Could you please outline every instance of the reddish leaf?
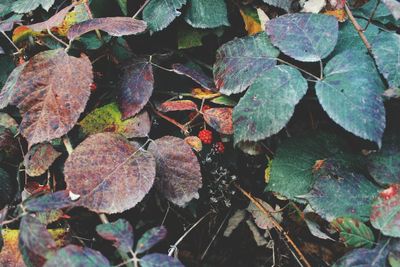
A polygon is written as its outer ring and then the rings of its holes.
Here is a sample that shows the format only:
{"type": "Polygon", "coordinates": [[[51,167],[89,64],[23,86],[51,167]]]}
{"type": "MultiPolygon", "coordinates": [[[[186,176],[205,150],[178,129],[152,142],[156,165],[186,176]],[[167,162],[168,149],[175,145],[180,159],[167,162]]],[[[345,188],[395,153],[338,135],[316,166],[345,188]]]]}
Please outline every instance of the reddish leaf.
{"type": "Polygon", "coordinates": [[[140,150],[138,145],[130,142],[121,135],[112,133],[98,133],[100,134],[91,135],[76,148],[66,161],[64,169],[65,179],[68,189],[75,194],[81,195],[77,204],[99,213],[115,213],[122,212],[135,206],[149,191],[153,183],[155,175],[155,161],[152,155],[144,151],[140,150]]]}
{"type": "Polygon", "coordinates": [[[178,64],[173,64],[172,67],[175,73],[187,76],[204,88],[208,89],[209,90],[216,91],[215,85],[213,79],[207,76],[200,70],[188,67],[182,64],[176,63],[178,64]]]}
{"type": "Polygon", "coordinates": [[[193,101],[189,100],[178,100],[174,101],[168,101],[164,102],[157,107],[158,110],[162,112],[180,111],[193,110],[197,110],[197,106],[193,101]]]}
{"type": "Polygon", "coordinates": [[[233,126],[232,115],[233,109],[231,108],[212,108],[203,112],[203,117],[207,124],[208,124],[217,131],[223,134],[229,134],[227,135],[233,134],[233,126]]]}
{"type": "Polygon", "coordinates": [[[183,206],[192,199],[198,197],[198,191],[202,184],[202,180],[199,163],[196,156],[189,145],[183,140],[179,138],[171,136],[165,136],[151,143],[148,149],[156,157],[157,175],[156,186],[161,193],[170,201],[179,206],[183,206]]]}
{"type": "Polygon", "coordinates": [[[86,33],[97,29],[104,31],[113,36],[120,36],[137,34],[145,31],[147,27],[146,22],[128,17],[108,17],[104,18],[96,18],[78,23],[74,25],[69,29],[67,37],[71,40],[82,35],[86,33]]]}
{"type": "Polygon", "coordinates": [[[126,119],[135,115],[144,107],[149,100],[151,96],[153,91],[154,81],[152,65],[144,58],[133,58],[128,65],[123,68],[123,73],[122,82],[118,98],[118,102],[122,112],[122,119],[126,119]]]}
{"type": "Polygon", "coordinates": [[[64,19],[67,14],[75,5],[76,4],[72,4],[64,8],[54,15],[47,20],[43,22],[32,24],[27,26],[34,31],[40,32],[41,31],[45,30],[50,29],[53,27],[55,27],[61,25],[64,19]]]}
{"type": "Polygon", "coordinates": [[[21,133],[28,141],[30,146],[34,144],[52,140],[65,134],[74,126],[85,106],[90,94],[90,90],[89,86],[93,80],[92,66],[90,61],[84,54],[79,58],[70,56],[62,49],[48,51],[42,52],[33,57],[23,68],[16,71],[14,70],[0,95],[0,106],[4,107],[5,105],[9,104],[18,106],[23,117],[20,127],[21,133]]]}
{"type": "Polygon", "coordinates": [[[86,247],[81,247],[74,245],[69,245],[62,248],[57,251],[54,256],[49,259],[43,267],[68,267],[91,266],[107,267],[111,266],[108,260],[99,252],[86,247]]]}
{"type": "Polygon", "coordinates": [[[42,143],[32,147],[25,156],[24,158],[25,172],[30,176],[39,176],[45,173],[47,170],[53,163],[61,154],[60,152],[56,151],[50,143],[42,143]]]}
{"type": "Polygon", "coordinates": [[[57,209],[62,209],[73,205],[75,203],[74,202],[71,198],[68,190],[62,190],[64,191],[59,191],[41,196],[36,198],[29,199],[29,200],[23,203],[24,208],[28,211],[31,212],[44,212],[51,211],[57,209]]]}
{"type": "Polygon", "coordinates": [[[98,234],[106,240],[110,240],[114,242],[114,246],[122,250],[127,253],[131,251],[134,242],[133,237],[133,229],[130,223],[123,219],[118,219],[117,221],[110,223],[103,224],[97,225],[96,230],[98,234]]]}
{"type": "Polygon", "coordinates": [[[21,21],[22,15],[14,15],[9,18],[5,20],[1,21],[0,22],[0,31],[7,32],[12,30],[14,26],[14,24],[20,23],[21,21]]]}
{"type": "Polygon", "coordinates": [[[163,226],[159,226],[161,227],[156,227],[149,230],[145,232],[139,240],[137,244],[135,253],[142,253],[148,250],[165,238],[167,234],[167,229],[163,226]]]}

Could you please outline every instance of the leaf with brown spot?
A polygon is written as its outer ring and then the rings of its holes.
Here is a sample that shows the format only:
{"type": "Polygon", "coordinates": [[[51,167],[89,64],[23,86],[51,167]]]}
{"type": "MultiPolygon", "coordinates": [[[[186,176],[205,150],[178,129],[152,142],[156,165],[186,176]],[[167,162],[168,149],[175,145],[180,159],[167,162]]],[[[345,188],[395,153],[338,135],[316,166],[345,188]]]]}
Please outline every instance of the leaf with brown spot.
{"type": "Polygon", "coordinates": [[[83,55],[79,58],[69,56],[64,49],[59,49],[42,52],[31,58],[27,64],[17,71],[13,71],[3,90],[0,95],[0,106],[4,107],[6,104],[17,105],[23,118],[20,127],[21,134],[28,140],[30,147],[34,144],[52,140],[62,136],[72,129],[85,107],[90,95],[90,85],[93,80],[92,66],[90,61],[87,56],[83,55]]]}
{"type": "Polygon", "coordinates": [[[60,152],[56,151],[50,143],[41,143],[30,148],[27,154],[25,155],[24,160],[25,169],[26,173],[30,176],[39,176],[45,173],[52,164],[61,154],[60,152]]]}
{"type": "Polygon", "coordinates": [[[75,194],[81,195],[76,204],[87,208],[95,212],[102,213],[119,213],[134,207],[149,191],[153,184],[155,176],[155,161],[153,156],[145,151],[139,149],[139,145],[135,143],[130,143],[126,138],[121,135],[113,133],[99,133],[90,136],[86,139],[74,150],[65,163],[64,171],[66,184],[68,189],[75,194]]]}
{"type": "Polygon", "coordinates": [[[121,86],[119,90],[118,101],[119,106],[122,112],[122,119],[126,119],[135,115],[144,107],[149,100],[152,94],[154,87],[154,81],[152,65],[144,58],[137,58],[132,59],[123,69],[123,73],[122,82],[121,86]]]}
{"type": "Polygon", "coordinates": [[[138,20],[128,17],[107,17],[105,18],[95,18],[78,23],[72,26],[69,30],[67,36],[71,40],[72,40],[88,32],[95,30],[101,30],[106,32],[112,36],[117,36],[132,35],[144,32],[147,27],[146,21],[138,20]]]}
{"type": "Polygon", "coordinates": [[[18,133],[17,132],[18,125],[14,118],[13,118],[9,115],[6,113],[0,113],[0,126],[4,126],[6,128],[10,129],[11,131],[14,135],[18,133]]]}
{"type": "Polygon", "coordinates": [[[162,112],[181,111],[193,110],[197,110],[197,106],[193,101],[189,100],[177,100],[175,101],[166,101],[157,106],[157,109],[162,112]]]}
{"type": "Polygon", "coordinates": [[[203,116],[206,123],[220,133],[225,134],[229,134],[227,135],[233,134],[233,126],[232,115],[233,109],[231,108],[211,108],[203,112],[203,116]]]}
{"type": "Polygon", "coordinates": [[[198,198],[198,191],[202,185],[202,180],[199,163],[196,156],[189,145],[182,139],[171,136],[165,136],[156,140],[149,145],[148,151],[152,153],[156,159],[157,174],[156,185],[157,189],[170,201],[179,206],[184,206],[188,202],[194,198],[198,198]]]}

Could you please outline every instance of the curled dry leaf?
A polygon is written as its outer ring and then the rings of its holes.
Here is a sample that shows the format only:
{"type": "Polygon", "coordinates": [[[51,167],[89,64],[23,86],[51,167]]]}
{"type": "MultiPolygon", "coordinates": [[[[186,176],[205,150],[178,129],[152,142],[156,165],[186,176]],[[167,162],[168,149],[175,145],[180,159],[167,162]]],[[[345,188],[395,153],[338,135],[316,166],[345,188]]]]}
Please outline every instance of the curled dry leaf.
{"type": "Polygon", "coordinates": [[[30,176],[39,176],[45,173],[52,164],[61,154],[60,152],[56,151],[50,143],[41,143],[30,148],[27,154],[25,155],[24,160],[25,169],[26,173],[30,176]]]}
{"type": "Polygon", "coordinates": [[[119,90],[118,101],[119,106],[122,112],[122,119],[126,119],[135,115],[144,107],[149,100],[152,94],[154,87],[154,82],[153,71],[151,63],[144,58],[133,58],[123,69],[123,73],[122,82],[121,86],[119,90]]]}
{"type": "Polygon", "coordinates": [[[19,108],[23,118],[20,127],[21,134],[28,140],[30,147],[34,144],[52,140],[62,136],[68,132],[74,126],[85,107],[90,94],[90,90],[89,86],[93,80],[92,66],[88,57],[83,55],[79,58],[69,56],[64,49],[59,49],[42,52],[31,58],[27,64],[17,67],[10,76],[5,85],[0,95],[0,107],[4,107],[8,104],[15,105],[19,108]]]}
{"type": "Polygon", "coordinates": [[[129,142],[126,138],[118,134],[112,133],[100,133],[90,136],[85,140],[74,150],[65,163],[64,171],[67,188],[72,192],[81,196],[77,204],[99,213],[117,213],[122,212],[135,206],[149,191],[153,184],[155,176],[155,161],[153,156],[149,153],[140,149],[138,144],[129,142]]]}
{"type": "Polygon", "coordinates": [[[175,101],[166,101],[157,106],[157,109],[162,112],[181,111],[193,110],[197,110],[197,106],[193,101],[189,100],[177,100],[175,101]]]}
{"type": "Polygon", "coordinates": [[[202,185],[202,180],[199,163],[196,156],[187,143],[182,139],[171,136],[165,136],[151,143],[148,149],[156,157],[157,175],[156,185],[159,191],[170,201],[179,206],[183,206],[192,199],[198,197],[198,191],[202,185]]]}
{"type": "Polygon", "coordinates": [[[217,131],[217,132],[228,135],[233,134],[233,124],[232,117],[233,109],[231,108],[212,108],[204,111],[203,114],[204,119],[208,125],[209,125],[217,131]]]}
{"type": "Polygon", "coordinates": [[[141,33],[145,31],[147,27],[146,22],[128,17],[107,17],[105,18],[95,18],[78,23],[70,27],[67,36],[70,40],[72,40],[88,32],[95,30],[101,30],[106,32],[112,36],[118,36],[131,35],[141,33]]]}

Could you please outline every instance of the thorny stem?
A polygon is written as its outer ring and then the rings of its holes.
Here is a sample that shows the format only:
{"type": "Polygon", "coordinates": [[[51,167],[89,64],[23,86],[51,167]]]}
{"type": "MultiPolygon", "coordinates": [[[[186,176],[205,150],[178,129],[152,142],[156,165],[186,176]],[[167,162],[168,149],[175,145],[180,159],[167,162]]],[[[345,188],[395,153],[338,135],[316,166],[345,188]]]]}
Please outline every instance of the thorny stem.
{"type": "Polygon", "coordinates": [[[17,53],[18,55],[21,51],[22,50],[18,48],[15,44],[8,36],[4,31],[0,31],[4,36],[17,51],[17,53]]]}
{"type": "Polygon", "coordinates": [[[279,232],[283,234],[286,239],[296,252],[300,259],[307,267],[311,267],[311,265],[294,242],[290,237],[289,235],[270,213],[261,203],[248,192],[242,188],[241,187],[241,186],[236,183],[235,182],[235,187],[254,204],[261,211],[267,216],[274,226],[275,229],[279,232]]]}
{"type": "Polygon", "coordinates": [[[375,7],[372,12],[367,22],[367,23],[364,28],[363,31],[366,31],[369,25],[372,21],[372,20],[375,15],[377,9],[380,4],[381,0],[378,0],[375,7]]]}
{"type": "Polygon", "coordinates": [[[371,46],[366,37],[363,31],[363,30],[354,17],[348,5],[346,3],[345,6],[345,11],[346,13],[360,37],[367,49],[370,54],[372,54],[372,50],[371,46]]]}
{"type": "Polygon", "coordinates": [[[304,73],[317,80],[317,81],[322,79],[313,74],[293,64],[279,58],[276,58],[276,60],[282,63],[286,64],[295,68],[304,73]]]}
{"type": "Polygon", "coordinates": [[[151,0],[146,0],[143,4],[132,17],[134,20],[139,14],[145,7],[150,1],[151,0]]]}
{"type": "Polygon", "coordinates": [[[168,256],[172,256],[177,248],[177,247],[179,244],[196,226],[208,216],[211,212],[211,210],[204,215],[195,223],[176,241],[174,245],[172,245],[168,252],[168,256]]]}

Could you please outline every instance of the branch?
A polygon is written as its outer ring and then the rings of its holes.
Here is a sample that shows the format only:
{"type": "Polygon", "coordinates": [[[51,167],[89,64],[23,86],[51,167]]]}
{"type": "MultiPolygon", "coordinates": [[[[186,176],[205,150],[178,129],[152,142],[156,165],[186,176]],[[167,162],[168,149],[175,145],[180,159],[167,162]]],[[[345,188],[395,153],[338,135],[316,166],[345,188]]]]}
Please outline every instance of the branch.
{"type": "Polygon", "coordinates": [[[353,25],[367,49],[370,54],[372,54],[372,50],[371,46],[366,37],[362,28],[358,23],[354,17],[348,5],[346,3],[345,5],[345,11],[353,25]]]}

